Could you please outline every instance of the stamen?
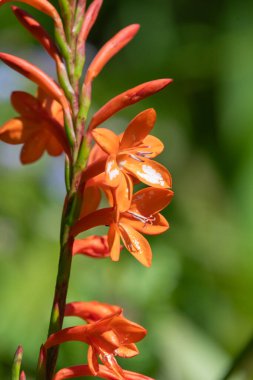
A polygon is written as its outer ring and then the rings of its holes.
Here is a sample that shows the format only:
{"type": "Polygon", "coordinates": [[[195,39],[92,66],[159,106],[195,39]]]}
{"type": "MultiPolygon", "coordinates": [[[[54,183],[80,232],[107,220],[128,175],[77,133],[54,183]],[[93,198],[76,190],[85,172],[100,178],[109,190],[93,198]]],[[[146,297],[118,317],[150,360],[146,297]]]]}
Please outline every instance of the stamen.
{"type": "Polygon", "coordinates": [[[126,213],[131,215],[132,216],[136,219],[144,223],[144,226],[148,225],[146,224],[150,224],[152,225],[155,220],[155,216],[153,215],[151,215],[147,217],[144,216],[131,211],[127,211],[126,213]]]}

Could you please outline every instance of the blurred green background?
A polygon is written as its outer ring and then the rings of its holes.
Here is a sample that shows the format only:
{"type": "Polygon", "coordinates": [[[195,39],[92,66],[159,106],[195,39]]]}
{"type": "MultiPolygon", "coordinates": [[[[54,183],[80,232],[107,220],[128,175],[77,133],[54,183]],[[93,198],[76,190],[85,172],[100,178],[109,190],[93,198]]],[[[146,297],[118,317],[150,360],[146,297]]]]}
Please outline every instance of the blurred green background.
{"type": "MultiPolygon", "coordinates": [[[[123,306],[127,317],[145,326],[150,333],[138,346],[141,352],[136,358],[121,361],[123,367],[146,374],[160,380],[220,380],[231,361],[253,334],[253,200],[253,127],[253,2],[234,0],[193,1],[179,0],[105,0],[98,22],[90,35],[88,52],[90,56],[111,36],[127,24],[139,22],[142,28],[134,41],[109,63],[95,83],[93,95],[93,111],[97,109],[113,96],[144,81],[171,76],[175,82],[161,93],[121,112],[105,124],[121,132],[132,117],[145,108],[156,107],[158,118],[154,133],[164,141],[166,148],[160,159],[173,173],[175,198],[165,213],[172,228],[163,235],[150,239],[154,257],[151,269],[144,268],[124,250],[119,263],[113,263],[109,260],[98,261],[76,256],[73,265],[68,301],[98,300],[123,306]]],[[[33,379],[39,348],[46,336],[57,267],[59,225],[64,194],[63,171],[63,159],[45,157],[33,165],[21,167],[18,160],[19,148],[0,144],[1,185],[0,190],[0,298],[1,312],[0,335],[0,379],[9,379],[12,357],[18,343],[24,346],[24,367],[29,379],[33,379]]],[[[52,62],[12,15],[9,4],[0,10],[0,50],[18,55],[31,61],[54,76],[54,67],[52,62]]],[[[35,87],[28,81],[1,64],[0,69],[1,124],[15,114],[9,104],[9,96],[12,90],[34,91],[35,87]]],[[[62,346],[59,367],[82,363],[86,360],[83,346],[75,343],[62,346]]],[[[233,379],[238,380],[253,379],[253,354],[233,379]]],[[[52,32],[51,20],[26,6],[21,6],[33,14],[52,32]]]]}

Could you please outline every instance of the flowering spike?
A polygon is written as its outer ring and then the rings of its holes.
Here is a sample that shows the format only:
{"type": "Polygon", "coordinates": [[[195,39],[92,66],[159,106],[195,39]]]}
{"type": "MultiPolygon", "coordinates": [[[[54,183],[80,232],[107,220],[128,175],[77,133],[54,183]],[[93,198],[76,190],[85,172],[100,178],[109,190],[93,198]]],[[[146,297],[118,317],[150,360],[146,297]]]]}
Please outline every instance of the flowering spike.
{"type": "Polygon", "coordinates": [[[118,95],[109,101],[101,108],[94,114],[89,125],[89,130],[91,130],[99,125],[105,121],[113,115],[122,109],[128,106],[136,103],[147,97],[152,95],[160,91],[171,83],[173,79],[157,79],[159,80],[154,80],[137,86],[118,95]]]}
{"type": "Polygon", "coordinates": [[[88,88],[94,78],[100,73],[103,68],[111,58],[115,55],[132,40],[140,28],[140,24],[134,24],[128,26],[120,31],[105,44],[99,51],[93,60],[88,69],[85,79],[85,84],[88,88]]]}
{"type": "Polygon", "coordinates": [[[0,58],[3,62],[29,79],[36,83],[42,88],[43,88],[46,93],[50,95],[61,103],[63,107],[68,107],[68,103],[62,91],[58,85],[45,73],[40,69],[27,61],[18,57],[8,54],[4,53],[0,53],[0,58]]]}
{"type": "Polygon", "coordinates": [[[30,14],[16,6],[11,6],[12,10],[15,15],[21,24],[38,40],[52,58],[55,59],[57,58],[60,59],[58,50],[55,44],[52,40],[48,33],[46,31],[30,14]]]}
{"type": "Polygon", "coordinates": [[[85,16],[78,39],[78,44],[84,44],[87,38],[90,31],[96,20],[101,7],[103,2],[103,0],[94,0],[90,5],[86,12],[85,16]]]}

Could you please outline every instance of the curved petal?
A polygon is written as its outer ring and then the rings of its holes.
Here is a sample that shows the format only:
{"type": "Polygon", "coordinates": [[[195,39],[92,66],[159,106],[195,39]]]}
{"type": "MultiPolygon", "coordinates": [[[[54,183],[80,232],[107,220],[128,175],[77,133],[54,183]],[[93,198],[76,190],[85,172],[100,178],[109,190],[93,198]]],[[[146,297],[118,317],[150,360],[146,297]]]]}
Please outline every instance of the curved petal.
{"type": "Polygon", "coordinates": [[[90,187],[86,187],[84,190],[84,193],[83,193],[81,210],[79,219],[97,210],[101,200],[101,193],[98,187],[94,186],[90,187]]]}
{"type": "Polygon", "coordinates": [[[132,198],[132,202],[129,210],[135,213],[137,213],[148,217],[159,212],[165,208],[171,201],[174,194],[174,192],[168,189],[158,188],[153,187],[149,187],[139,191],[134,194],[132,198]]]}
{"type": "Polygon", "coordinates": [[[99,370],[99,365],[96,352],[94,348],[90,345],[89,346],[87,356],[88,361],[88,365],[91,372],[94,376],[96,376],[99,370]]]}
{"type": "Polygon", "coordinates": [[[161,140],[154,136],[150,135],[147,135],[143,140],[142,144],[137,147],[136,146],[136,150],[137,154],[143,157],[151,158],[155,157],[161,153],[164,149],[164,145],[161,141],[161,140]]]}
{"type": "Polygon", "coordinates": [[[159,213],[154,215],[150,218],[145,219],[141,220],[140,215],[136,214],[136,216],[126,213],[120,218],[120,222],[127,224],[131,226],[135,229],[143,234],[152,235],[157,235],[162,233],[168,230],[169,226],[168,222],[167,221],[164,216],[159,213]]]}
{"type": "Polygon", "coordinates": [[[113,222],[110,226],[108,233],[108,242],[109,246],[110,254],[112,261],[119,261],[120,251],[121,251],[120,242],[120,233],[119,233],[117,225],[114,223],[113,222]]]}
{"type": "Polygon", "coordinates": [[[90,165],[97,161],[102,159],[106,160],[108,156],[108,154],[102,150],[102,149],[98,144],[94,144],[94,145],[91,150],[89,156],[88,161],[88,165],[90,165]]]}
{"type": "Polygon", "coordinates": [[[33,118],[33,117],[38,119],[38,113],[41,113],[42,109],[40,102],[35,97],[30,94],[23,91],[13,91],[11,95],[11,103],[15,110],[23,116],[29,118],[33,118]]]}
{"type": "Polygon", "coordinates": [[[48,138],[45,134],[39,133],[40,134],[36,133],[32,135],[25,141],[25,142],[22,148],[20,156],[21,163],[24,164],[32,163],[36,161],[41,157],[45,150],[48,139],[48,138]]]}
{"type": "Polygon", "coordinates": [[[116,160],[116,156],[112,155],[108,157],[106,164],[105,170],[106,180],[106,184],[111,187],[118,187],[122,179],[123,175],[121,172],[120,168],[119,168],[116,160]]]}
{"type": "Polygon", "coordinates": [[[92,302],[73,302],[66,305],[65,310],[65,316],[73,316],[81,318],[89,323],[98,321],[99,320],[110,315],[115,313],[122,312],[122,310],[119,306],[111,305],[95,301],[90,301],[92,302]]]}
{"type": "Polygon", "coordinates": [[[54,157],[57,156],[61,155],[63,152],[63,148],[59,141],[53,136],[49,136],[49,138],[47,144],[46,149],[49,155],[54,156],[54,157]]]}
{"type": "Polygon", "coordinates": [[[123,149],[131,148],[137,145],[147,136],[154,125],[156,120],[156,112],[152,107],[138,114],[129,124],[123,135],[122,139],[120,143],[120,150],[125,150],[123,149]]]}
{"type": "Polygon", "coordinates": [[[97,226],[104,225],[108,225],[112,222],[113,214],[113,209],[111,208],[104,208],[96,211],[92,213],[87,215],[79,220],[71,229],[71,233],[74,237],[80,233],[97,226]]]}
{"type": "Polygon", "coordinates": [[[73,249],[72,253],[73,255],[80,254],[95,258],[104,258],[110,256],[110,252],[108,243],[108,239],[106,235],[102,236],[93,235],[83,239],[76,239],[74,242],[73,249]]]}
{"type": "Polygon", "coordinates": [[[92,130],[92,135],[97,144],[107,153],[110,155],[113,154],[117,154],[119,147],[119,139],[117,135],[112,131],[108,129],[103,128],[99,128],[93,131],[92,130]]]}
{"type": "Polygon", "coordinates": [[[126,45],[132,40],[138,31],[140,26],[138,24],[134,24],[126,27],[120,31],[105,44],[99,51],[91,63],[89,67],[85,79],[85,83],[88,87],[95,77],[97,77],[109,60],[115,55],[126,45]]]}
{"type": "Polygon", "coordinates": [[[101,360],[104,365],[112,371],[113,371],[119,380],[125,380],[125,378],[123,370],[119,365],[116,360],[113,354],[110,355],[106,354],[101,354],[100,357],[101,360]]]}
{"type": "Polygon", "coordinates": [[[117,206],[119,212],[123,212],[129,209],[131,204],[133,191],[133,183],[131,179],[127,174],[122,172],[121,179],[119,185],[116,189],[111,191],[115,191],[115,198],[117,206]]]}
{"type": "Polygon", "coordinates": [[[147,267],[151,267],[152,257],[152,252],[149,244],[147,240],[138,232],[132,227],[129,225],[125,223],[120,222],[119,225],[121,237],[126,248],[140,263],[147,267]]]}
{"type": "Polygon", "coordinates": [[[36,132],[38,125],[38,124],[31,120],[27,120],[23,118],[19,118],[17,117],[6,122],[0,129],[0,140],[7,143],[15,145],[15,144],[19,144],[23,143],[32,135],[36,132]]]}
{"type": "Polygon", "coordinates": [[[128,106],[136,103],[147,97],[152,95],[160,91],[171,83],[173,79],[159,79],[148,82],[144,83],[126,91],[113,98],[109,101],[101,108],[94,114],[89,125],[89,130],[93,129],[102,123],[113,115],[118,112],[122,109],[128,106]]]}
{"type": "Polygon", "coordinates": [[[127,345],[121,346],[117,349],[115,353],[119,356],[125,358],[130,358],[135,356],[140,353],[137,347],[134,343],[132,343],[127,345]]]}
{"type": "Polygon", "coordinates": [[[140,159],[131,157],[124,155],[127,157],[121,157],[121,160],[118,166],[122,167],[130,173],[138,178],[142,182],[150,186],[161,188],[171,188],[172,184],[172,180],[171,175],[167,169],[161,164],[151,160],[147,159],[140,159]]]}

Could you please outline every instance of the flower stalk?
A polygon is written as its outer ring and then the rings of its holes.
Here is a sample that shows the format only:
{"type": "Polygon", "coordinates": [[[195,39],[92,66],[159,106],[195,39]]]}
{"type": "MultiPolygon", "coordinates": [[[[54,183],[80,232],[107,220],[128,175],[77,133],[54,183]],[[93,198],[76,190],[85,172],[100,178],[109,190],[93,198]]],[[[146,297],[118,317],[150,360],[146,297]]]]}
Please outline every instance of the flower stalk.
{"type": "MultiPolygon", "coordinates": [[[[1,52],[0,59],[10,67],[39,85],[36,97],[21,91],[13,92],[11,99],[12,105],[19,115],[6,122],[0,130],[0,140],[12,144],[23,144],[20,157],[22,164],[33,163],[41,157],[45,151],[53,157],[65,153],[65,176],[66,194],[61,220],[59,261],[47,340],[41,347],[35,380],[58,380],[81,376],[90,376],[114,380],[153,380],[143,375],[123,370],[117,362],[116,357],[131,358],[139,353],[135,343],[143,339],[147,332],[143,327],[125,318],[121,307],[97,302],[73,302],[66,305],[72,260],[75,255],[80,254],[99,259],[119,260],[123,245],[144,267],[150,267],[152,262],[152,250],[144,235],[155,235],[165,232],[170,225],[160,212],[169,204],[173,196],[171,175],[164,166],[152,159],[164,150],[163,142],[149,134],[156,122],[156,111],[151,108],[139,113],[129,124],[124,133],[118,135],[106,128],[98,128],[101,124],[124,108],[136,103],[160,91],[171,83],[171,79],[159,79],[141,84],[116,96],[99,109],[91,118],[90,125],[86,123],[91,101],[93,82],[110,60],[133,39],[139,29],[139,24],[129,25],[117,33],[99,50],[89,67],[83,81],[82,76],[85,59],[85,44],[90,31],[98,16],[103,0],[93,0],[86,11],[86,0],[60,0],[60,13],[46,0],[19,0],[36,8],[53,18],[55,27],[55,42],[34,18],[18,7],[11,8],[18,20],[39,42],[55,62],[59,85],[40,69],[23,59],[1,52]],[[88,344],[87,364],[63,369],[55,373],[60,344],[71,340],[88,344]],[[84,239],[78,239],[77,234],[101,225],[109,227],[106,236],[91,235],[84,239]],[[64,318],[71,315],[82,318],[84,325],[62,329],[64,318]],[[100,210],[101,191],[105,194],[109,207],[100,210]],[[149,187],[134,193],[134,185],[141,182],[149,187]]],[[[13,367],[13,380],[25,380],[25,374],[21,371],[22,348],[18,348],[13,367]]],[[[1,5],[11,0],[0,0],[1,5]]]]}

